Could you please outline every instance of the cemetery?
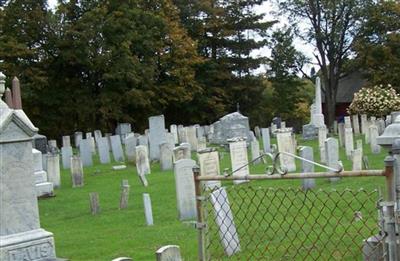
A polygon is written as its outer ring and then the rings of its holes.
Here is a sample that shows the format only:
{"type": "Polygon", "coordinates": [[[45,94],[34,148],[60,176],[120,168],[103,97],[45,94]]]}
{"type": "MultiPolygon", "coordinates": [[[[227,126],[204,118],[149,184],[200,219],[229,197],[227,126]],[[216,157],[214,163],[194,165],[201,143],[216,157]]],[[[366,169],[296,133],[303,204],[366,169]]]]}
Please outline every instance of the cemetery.
{"type": "MultiPolygon", "coordinates": [[[[340,1],[346,14],[336,14],[336,7],[321,1],[318,11],[338,15],[324,22],[335,24],[337,20],[360,24],[352,45],[335,36],[343,54],[333,59],[326,38],[321,42],[315,27],[287,20],[292,29],[307,29],[317,47],[314,55],[320,70],[311,69],[309,76],[303,71],[304,63],[313,63],[295,49],[293,40],[297,33],[273,27],[278,21],[267,22],[258,13],[274,6],[267,1],[246,1],[237,5],[232,1],[211,1],[198,6],[189,1],[124,2],[66,1],[38,1],[10,0],[0,4],[0,24],[5,36],[0,36],[0,261],[66,261],[107,260],[114,261],[155,260],[159,261],[208,260],[400,260],[400,87],[389,83],[385,79],[396,81],[390,59],[386,59],[387,72],[375,71],[374,61],[382,59],[363,52],[373,44],[361,36],[371,31],[377,21],[384,21],[384,32],[374,30],[374,34],[399,34],[396,21],[387,23],[387,12],[400,15],[398,2],[366,5],[340,1]],[[47,36],[30,45],[11,33],[13,27],[21,34],[33,36],[36,28],[47,36]],[[268,46],[271,50],[270,57],[262,62],[250,52],[268,46]],[[358,71],[344,71],[342,63],[360,67],[358,71]],[[254,39],[240,37],[253,30],[258,33],[254,39]],[[369,12],[379,13],[382,17],[368,16],[369,12]],[[257,74],[255,70],[263,66],[266,71],[257,74]],[[270,42],[254,41],[262,36],[270,42]],[[357,14],[356,8],[363,8],[364,14],[357,14]],[[350,55],[350,49],[359,56],[350,55]],[[22,16],[16,20],[14,13],[22,16]]],[[[311,2],[278,1],[274,7],[298,19],[310,19],[319,15],[311,2]]],[[[356,29],[340,24],[344,38],[356,29]]]]}

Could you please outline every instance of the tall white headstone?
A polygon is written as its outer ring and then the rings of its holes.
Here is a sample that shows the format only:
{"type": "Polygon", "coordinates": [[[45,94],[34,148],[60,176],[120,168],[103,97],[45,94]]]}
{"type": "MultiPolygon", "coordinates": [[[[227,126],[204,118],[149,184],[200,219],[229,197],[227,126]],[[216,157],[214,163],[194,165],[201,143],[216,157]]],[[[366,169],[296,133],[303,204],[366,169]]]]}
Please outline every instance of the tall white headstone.
{"type": "Polygon", "coordinates": [[[182,159],[174,162],[174,171],[176,190],[177,204],[179,219],[182,220],[195,219],[197,216],[196,204],[195,193],[195,186],[193,172],[192,170],[195,165],[195,161],[190,159],[182,159]]]}
{"type": "Polygon", "coordinates": [[[319,128],[320,127],[325,126],[324,120],[324,116],[322,113],[322,106],[321,87],[321,82],[319,77],[316,78],[315,95],[315,113],[313,118],[314,120],[314,125],[319,128]]]}
{"type": "Polygon", "coordinates": [[[150,154],[150,160],[159,160],[160,158],[160,144],[161,144],[167,141],[166,138],[165,124],[164,115],[158,115],[160,116],[155,116],[149,117],[149,132],[150,154]]]}
{"type": "MultiPolygon", "coordinates": [[[[203,150],[198,152],[198,157],[200,169],[200,174],[203,176],[216,176],[220,175],[220,171],[219,156],[218,151],[211,149],[207,149],[209,150],[203,150]]],[[[221,182],[219,181],[206,181],[203,183],[206,188],[213,189],[217,187],[219,188],[221,186],[221,182]]]]}
{"type": "Polygon", "coordinates": [[[269,128],[261,128],[261,133],[263,144],[263,148],[265,153],[271,153],[271,148],[270,135],[269,128]]]}
{"type": "MultiPolygon", "coordinates": [[[[340,168],[339,161],[339,147],[338,140],[334,138],[327,138],[325,142],[325,149],[326,153],[327,165],[332,168],[337,170],[340,168]]],[[[339,180],[339,178],[330,178],[330,182],[334,182],[339,180]]]]}
{"type": "MultiPolygon", "coordinates": [[[[280,152],[285,152],[294,154],[294,146],[291,132],[277,132],[277,136],[278,150],[280,152]]],[[[295,159],[293,157],[286,155],[280,154],[279,157],[280,162],[281,166],[286,168],[289,172],[296,171],[295,159]]]]}
{"type": "MultiPolygon", "coordinates": [[[[249,175],[248,157],[247,150],[247,146],[246,141],[235,141],[229,143],[232,171],[234,176],[245,176],[249,175]]],[[[239,184],[248,181],[242,180],[236,180],[235,179],[234,184],[239,184]]]]}

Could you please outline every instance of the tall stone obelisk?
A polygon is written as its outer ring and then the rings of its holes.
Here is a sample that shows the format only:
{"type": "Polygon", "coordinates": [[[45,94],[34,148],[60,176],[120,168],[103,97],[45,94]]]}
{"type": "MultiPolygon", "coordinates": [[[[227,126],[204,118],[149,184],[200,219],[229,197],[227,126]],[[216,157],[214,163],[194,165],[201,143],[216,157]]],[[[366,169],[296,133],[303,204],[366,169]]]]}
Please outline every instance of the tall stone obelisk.
{"type": "Polygon", "coordinates": [[[315,113],[313,117],[313,122],[316,127],[325,127],[324,116],[322,113],[322,106],[321,87],[321,82],[319,77],[316,78],[315,91],[315,113]]]}

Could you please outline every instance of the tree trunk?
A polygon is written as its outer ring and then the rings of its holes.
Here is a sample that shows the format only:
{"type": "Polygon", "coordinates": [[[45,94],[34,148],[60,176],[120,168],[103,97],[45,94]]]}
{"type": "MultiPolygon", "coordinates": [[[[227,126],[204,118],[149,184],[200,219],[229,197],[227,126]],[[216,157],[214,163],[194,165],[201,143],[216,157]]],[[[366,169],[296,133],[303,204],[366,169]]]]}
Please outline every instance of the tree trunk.
{"type": "Polygon", "coordinates": [[[336,93],[337,85],[336,81],[334,77],[330,77],[329,79],[325,79],[325,95],[326,113],[327,117],[326,122],[329,129],[333,128],[333,122],[335,121],[336,113],[336,93]]]}

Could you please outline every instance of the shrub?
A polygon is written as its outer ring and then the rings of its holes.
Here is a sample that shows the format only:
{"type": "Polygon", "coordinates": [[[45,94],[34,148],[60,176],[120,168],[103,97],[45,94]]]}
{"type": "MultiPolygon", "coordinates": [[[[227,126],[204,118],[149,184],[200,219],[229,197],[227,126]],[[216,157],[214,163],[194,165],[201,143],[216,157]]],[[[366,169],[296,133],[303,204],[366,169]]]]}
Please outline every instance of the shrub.
{"type": "Polygon", "coordinates": [[[400,110],[400,96],[396,92],[394,88],[390,85],[385,86],[379,85],[380,86],[367,87],[363,87],[361,90],[354,94],[354,97],[352,102],[348,109],[348,112],[350,115],[355,114],[367,114],[368,116],[372,116],[381,117],[389,114],[393,111],[400,110]]]}

